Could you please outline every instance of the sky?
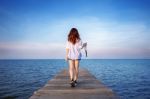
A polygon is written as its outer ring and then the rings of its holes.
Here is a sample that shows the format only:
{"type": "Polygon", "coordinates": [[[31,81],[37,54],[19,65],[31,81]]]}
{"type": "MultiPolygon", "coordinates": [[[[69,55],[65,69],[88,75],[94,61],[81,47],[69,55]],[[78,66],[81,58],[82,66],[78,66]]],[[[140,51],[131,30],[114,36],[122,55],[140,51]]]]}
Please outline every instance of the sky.
{"type": "MultiPolygon", "coordinates": [[[[150,59],[150,0],[0,0],[0,59],[61,59],[65,58],[65,48],[67,40],[67,36],[71,28],[73,27],[77,28],[81,36],[82,42],[87,42],[88,44],[87,48],[88,52],[88,59],[150,59]]],[[[86,58],[83,50],[82,52],[84,58],[86,58]]]]}

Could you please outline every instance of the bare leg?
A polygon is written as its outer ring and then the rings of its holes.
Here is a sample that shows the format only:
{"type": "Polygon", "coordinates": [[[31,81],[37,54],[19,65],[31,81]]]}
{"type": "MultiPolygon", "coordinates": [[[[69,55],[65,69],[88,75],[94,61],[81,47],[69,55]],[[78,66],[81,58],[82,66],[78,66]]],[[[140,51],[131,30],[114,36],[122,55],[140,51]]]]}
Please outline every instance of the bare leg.
{"type": "Polygon", "coordinates": [[[77,60],[75,60],[75,71],[74,80],[77,80],[78,78],[79,66],[79,61],[77,60]]]}
{"type": "Polygon", "coordinates": [[[70,80],[71,80],[75,79],[73,78],[74,76],[74,66],[75,68],[74,63],[76,63],[72,60],[69,60],[69,68],[70,80]]]}

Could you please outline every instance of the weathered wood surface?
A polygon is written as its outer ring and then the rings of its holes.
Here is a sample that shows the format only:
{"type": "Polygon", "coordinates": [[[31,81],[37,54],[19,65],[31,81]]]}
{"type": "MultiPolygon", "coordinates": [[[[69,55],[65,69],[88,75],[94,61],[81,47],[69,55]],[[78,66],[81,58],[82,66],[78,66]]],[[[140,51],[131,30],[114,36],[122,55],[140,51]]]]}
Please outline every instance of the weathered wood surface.
{"type": "Polygon", "coordinates": [[[73,87],[70,87],[68,72],[68,70],[66,69],[64,70],[63,70],[52,79],[43,87],[37,91],[36,90],[30,98],[31,99],[116,99],[118,98],[116,94],[109,88],[107,87],[95,78],[90,72],[85,69],[80,69],[79,72],[79,77],[77,86],[72,88],[73,87]]]}

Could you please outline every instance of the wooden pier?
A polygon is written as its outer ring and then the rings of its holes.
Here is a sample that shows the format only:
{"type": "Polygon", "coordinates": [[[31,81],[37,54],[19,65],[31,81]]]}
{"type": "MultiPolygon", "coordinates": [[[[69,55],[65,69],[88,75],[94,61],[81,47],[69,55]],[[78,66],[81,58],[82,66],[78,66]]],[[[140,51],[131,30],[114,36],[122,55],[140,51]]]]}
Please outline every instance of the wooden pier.
{"type": "Polygon", "coordinates": [[[34,92],[32,96],[28,99],[118,99],[117,95],[111,89],[107,87],[95,78],[88,70],[84,69],[80,69],[79,72],[79,77],[77,86],[72,88],[69,83],[70,82],[69,79],[68,70],[66,69],[64,70],[63,70],[52,79],[49,81],[48,82],[45,86],[38,90],[34,92]]]}

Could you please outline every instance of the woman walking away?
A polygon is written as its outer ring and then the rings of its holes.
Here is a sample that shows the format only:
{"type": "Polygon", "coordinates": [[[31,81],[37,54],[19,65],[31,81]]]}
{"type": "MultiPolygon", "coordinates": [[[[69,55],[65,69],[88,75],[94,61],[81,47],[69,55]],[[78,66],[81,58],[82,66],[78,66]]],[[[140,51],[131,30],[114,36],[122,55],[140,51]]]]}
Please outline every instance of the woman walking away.
{"type": "Polygon", "coordinates": [[[72,28],[70,31],[70,33],[68,35],[68,39],[66,47],[66,61],[67,59],[69,63],[69,67],[70,81],[71,87],[75,87],[77,84],[78,77],[79,67],[79,62],[81,59],[81,52],[80,52],[82,48],[86,46],[86,43],[82,45],[82,40],[81,42],[80,36],[77,29],[76,28],[72,28]]]}

